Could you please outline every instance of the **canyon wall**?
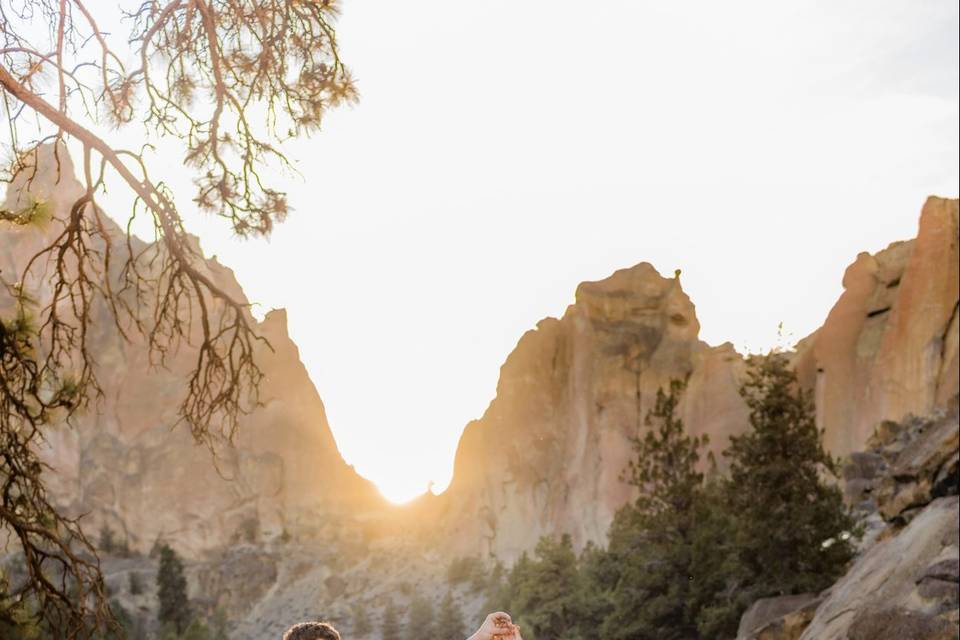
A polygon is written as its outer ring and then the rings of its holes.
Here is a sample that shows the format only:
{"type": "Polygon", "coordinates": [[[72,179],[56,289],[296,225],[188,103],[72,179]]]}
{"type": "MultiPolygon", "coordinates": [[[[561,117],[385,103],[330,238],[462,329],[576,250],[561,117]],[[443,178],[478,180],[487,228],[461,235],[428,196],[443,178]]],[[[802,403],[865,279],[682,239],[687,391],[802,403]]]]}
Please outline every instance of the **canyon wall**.
{"type": "MultiPolygon", "coordinates": [[[[239,540],[279,535],[285,528],[311,529],[324,526],[324,517],[332,513],[376,508],[382,503],[377,491],[342,460],[327,422],[324,407],[287,333],[285,310],[272,310],[261,322],[248,318],[271,346],[259,345],[256,356],[265,376],[261,388],[262,407],[243,418],[236,445],[219,448],[215,465],[210,451],[195,444],[187,427],[177,424],[177,410],[185,392],[185,377],[194,363],[195,350],[185,344],[161,367],[151,365],[143,336],[133,331],[125,341],[100,300],[95,307],[89,346],[104,395],[73,421],[47,430],[43,454],[51,468],[45,476],[49,487],[67,513],[84,515],[84,528],[94,535],[103,525],[113,530],[118,541],[140,551],[148,551],[157,540],[167,541],[189,556],[239,540]]],[[[16,282],[28,260],[63,229],[62,217],[82,191],[68,156],[61,149],[59,173],[50,146],[41,153],[40,168],[29,186],[30,196],[51,206],[55,218],[42,226],[17,226],[0,222],[0,276],[16,282]]],[[[212,258],[200,264],[204,273],[236,299],[246,301],[231,271],[212,258]]],[[[49,264],[42,262],[26,281],[26,288],[41,304],[51,298],[49,264]]],[[[19,208],[28,200],[22,184],[10,188],[4,208],[19,208]]],[[[121,230],[107,218],[105,231],[115,244],[122,236],[121,230]]],[[[135,250],[156,249],[134,238],[135,250]]],[[[0,316],[12,303],[0,296],[0,316]]],[[[101,250],[104,240],[93,240],[101,250]]]]}
{"type": "Polygon", "coordinates": [[[818,424],[825,431],[827,447],[840,456],[861,448],[881,420],[901,420],[906,414],[925,415],[949,402],[958,390],[958,291],[960,284],[958,245],[958,201],[931,197],[923,206],[916,239],[897,243],[874,255],[861,253],[843,276],[844,292],[820,329],[799,345],[797,365],[803,384],[815,390],[818,424]]]}
{"type": "MultiPolygon", "coordinates": [[[[631,438],[637,434],[657,390],[672,378],[690,377],[680,411],[689,432],[710,436],[710,451],[718,456],[733,435],[747,428],[746,411],[737,390],[746,363],[730,344],[713,348],[699,341],[695,310],[677,278],[663,278],[651,265],[643,263],[600,281],[580,284],[575,302],[560,319],[547,318],[523,336],[502,367],[496,396],[483,416],[466,427],[458,447],[453,482],[434,506],[458,553],[493,554],[507,562],[534,545],[542,534],[570,533],[578,546],[590,541],[602,543],[615,511],[634,495],[620,477],[632,455],[631,438]]],[[[875,255],[861,254],[845,273],[843,293],[821,329],[798,345],[795,360],[801,383],[814,393],[818,421],[829,449],[840,457],[862,448],[878,423],[928,413],[951,402],[958,392],[958,247],[957,200],[930,198],[923,208],[917,239],[893,244],[875,255]]]]}
{"type": "Polygon", "coordinates": [[[614,513],[635,494],[620,478],[632,454],[631,441],[640,431],[657,392],[673,378],[689,378],[680,413],[691,432],[709,434],[713,452],[723,450],[729,437],[744,426],[747,414],[737,392],[743,361],[730,345],[712,348],[698,340],[699,325],[692,302],[682,289],[679,278],[665,278],[645,262],[598,282],[585,282],[577,288],[576,301],[560,319],[545,319],[523,336],[502,367],[496,396],[482,418],[467,425],[458,447],[452,485],[437,502],[438,517],[460,553],[494,554],[507,561],[533,546],[541,535],[562,532],[571,534],[576,544],[603,540],[614,513]]]}

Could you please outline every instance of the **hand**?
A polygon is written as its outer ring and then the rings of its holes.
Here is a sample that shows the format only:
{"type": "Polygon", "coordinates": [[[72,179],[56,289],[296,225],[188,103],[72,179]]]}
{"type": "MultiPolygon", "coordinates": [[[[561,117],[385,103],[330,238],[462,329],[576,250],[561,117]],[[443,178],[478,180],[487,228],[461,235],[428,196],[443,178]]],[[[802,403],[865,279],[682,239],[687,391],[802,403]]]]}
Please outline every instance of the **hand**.
{"type": "Polygon", "coordinates": [[[481,626],[468,640],[520,640],[519,627],[513,624],[509,614],[502,612],[496,612],[488,615],[481,626]]]}

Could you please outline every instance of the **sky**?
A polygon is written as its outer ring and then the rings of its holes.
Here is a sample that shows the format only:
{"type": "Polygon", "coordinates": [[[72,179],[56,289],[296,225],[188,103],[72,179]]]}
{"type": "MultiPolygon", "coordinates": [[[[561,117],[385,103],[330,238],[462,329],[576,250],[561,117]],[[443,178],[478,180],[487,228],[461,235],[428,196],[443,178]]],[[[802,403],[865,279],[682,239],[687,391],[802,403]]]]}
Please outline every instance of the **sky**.
{"type": "MultiPolygon", "coordinates": [[[[958,8],[956,0],[776,2],[684,2],[528,0],[465,2],[458,0],[345,0],[338,28],[341,52],[358,81],[361,101],[328,115],[321,134],[287,146],[303,177],[287,182],[293,213],[268,241],[237,241],[218,221],[190,218],[207,251],[232,268],[259,312],[285,306],[293,338],[327,409],[332,430],[345,459],[397,502],[449,482],[459,433],[494,397],[500,366],[523,333],[543,317],[562,315],[580,281],[601,279],[620,268],[648,260],[665,275],[680,267],[684,287],[697,307],[703,341],[757,351],[777,344],[779,322],[791,343],[817,329],[840,294],[843,270],[857,255],[915,235],[920,208],[927,195],[958,196],[958,8]]],[[[174,158],[165,163],[172,184],[186,180],[185,202],[190,202],[189,178],[174,158]]]]}

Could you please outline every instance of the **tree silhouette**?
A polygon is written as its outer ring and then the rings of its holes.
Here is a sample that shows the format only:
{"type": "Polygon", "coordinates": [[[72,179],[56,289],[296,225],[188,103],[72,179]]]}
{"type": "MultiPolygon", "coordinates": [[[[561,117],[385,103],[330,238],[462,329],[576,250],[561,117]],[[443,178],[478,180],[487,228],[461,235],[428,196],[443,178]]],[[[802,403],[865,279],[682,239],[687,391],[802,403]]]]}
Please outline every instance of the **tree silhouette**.
{"type": "Polygon", "coordinates": [[[46,220],[56,229],[50,241],[28,261],[21,273],[1,275],[0,294],[0,435],[5,455],[0,460],[0,527],[13,536],[26,557],[28,580],[15,599],[33,599],[47,622],[62,638],[88,636],[91,620],[98,627],[110,616],[95,550],[75,520],[62,516],[49,501],[35,446],[50,423],[68,419],[100,393],[95,358],[88,340],[95,309],[105,309],[98,321],[112,322],[123,337],[144,336],[153,364],[162,365],[185,341],[194,345],[194,363],[179,413],[198,443],[211,447],[234,436],[239,417],[257,406],[261,373],[253,354],[258,340],[247,304],[217,285],[204,271],[197,243],[189,237],[175,197],[151,153],[158,138],[177,145],[196,185],[195,207],[220,217],[239,237],[264,236],[287,215],[286,195],[269,185],[264,167],[291,167],[282,150],[284,140],[316,131],[327,108],[356,99],[355,87],[339,56],[333,25],[338,10],[334,0],[144,0],[125,10],[87,0],[0,0],[0,98],[8,121],[2,134],[10,162],[0,177],[8,186],[9,208],[0,210],[0,225],[24,226],[46,220]],[[55,172],[63,170],[66,143],[79,147],[83,192],[62,212],[28,195],[46,153],[55,172]],[[127,188],[135,198],[125,231],[107,219],[98,201],[109,183],[127,188]],[[147,245],[130,238],[129,227],[139,217],[151,223],[157,242],[147,245]],[[145,144],[133,148],[118,144],[117,128],[127,140],[131,126],[138,124],[145,144]],[[46,273],[47,299],[37,300],[28,286],[46,273]],[[118,19],[128,33],[116,35],[102,26],[118,19]]]}
{"type": "Polygon", "coordinates": [[[466,627],[461,609],[456,603],[451,592],[448,591],[441,604],[434,632],[438,640],[460,640],[467,636],[466,627]]]}
{"type": "Polygon", "coordinates": [[[409,609],[406,628],[406,638],[409,640],[418,640],[419,638],[430,637],[434,636],[434,610],[432,602],[428,598],[421,596],[413,598],[409,609]]]}
{"type": "Polygon", "coordinates": [[[160,550],[159,567],[156,580],[159,604],[158,619],[162,626],[172,628],[178,635],[183,633],[191,622],[191,613],[186,591],[186,581],[183,570],[183,565],[177,553],[167,545],[163,545],[160,550]]]}

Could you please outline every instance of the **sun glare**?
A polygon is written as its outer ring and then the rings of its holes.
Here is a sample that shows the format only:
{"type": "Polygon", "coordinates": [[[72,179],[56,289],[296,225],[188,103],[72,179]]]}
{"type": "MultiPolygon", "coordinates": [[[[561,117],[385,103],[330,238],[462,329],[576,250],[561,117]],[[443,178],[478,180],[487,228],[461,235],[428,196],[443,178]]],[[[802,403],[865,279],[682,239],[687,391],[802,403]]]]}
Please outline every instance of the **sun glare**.
{"type": "Polygon", "coordinates": [[[378,473],[376,478],[369,477],[383,497],[395,505],[401,505],[406,504],[429,492],[436,494],[442,491],[431,481],[424,485],[420,477],[413,477],[402,469],[398,469],[391,473],[387,470],[382,470],[378,473]]]}

